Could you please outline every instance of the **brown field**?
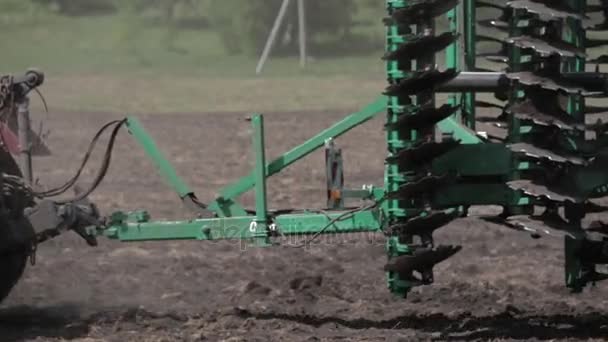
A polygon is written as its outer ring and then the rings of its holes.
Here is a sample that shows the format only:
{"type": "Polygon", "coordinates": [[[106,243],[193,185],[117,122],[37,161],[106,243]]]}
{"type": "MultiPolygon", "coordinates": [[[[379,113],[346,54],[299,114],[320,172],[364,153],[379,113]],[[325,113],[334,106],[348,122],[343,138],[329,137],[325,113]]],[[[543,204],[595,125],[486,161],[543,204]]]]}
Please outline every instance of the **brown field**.
{"type": "MultiPolygon", "coordinates": [[[[385,259],[381,237],[348,236],[340,243],[321,243],[308,250],[288,248],[240,249],[233,243],[170,242],[125,244],[102,239],[98,248],[92,248],[70,233],[40,247],[36,265],[30,268],[11,296],[0,308],[0,341],[27,341],[313,341],[510,340],[602,340],[608,337],[608,289],[601,284],[575,296],[563,287],[562,240],[548,237],[538,239],[472,218],[457,221],[442,230],[436,238],[438,243],[463,245],[463,251],[436,268],[436,284],[414,290],[407,300],[392,297],[386,288],[382,267],[385,259]]],[[[251,166],[249,126],[244,113],[216,114],[143,115],[139,116],[182,176],[188,180],[203,201],[210,201],[218,189],[248,172],[251,166]]],[[[147,209],[157,218],[177,218],[189,216],[137,146],[124,131],[120,136],[108,177],[92,198],[106,214],[117,209],[147,209]]],[[[102,124],[117,116],[100,113],[77,114],[52,112],[45,125],[52,130],[48,141],[56,156],[36,160],[36,170],[42,184],[58,185],[74,173],[91,137],[102,124]]],[[[268,181],[272,207],[321,208],[324,204],[324,175],[323,154],[318,152],[268,181]]],[[[381,117],[337,140],[344,151],[347,184],[351,187],[382,183],[384,144],[381,117]]],[[[276,156],[342,117],[343,111],[269,114],[265,116],[269,158],[276,156]]],[[[91,180],[95,162],[82,179],[91,180]]],[[[251,208],[253,195],[246,195],[243,202],[251,208]]],[[[472,213],[487,211],[484,207],[472,213]]]]}

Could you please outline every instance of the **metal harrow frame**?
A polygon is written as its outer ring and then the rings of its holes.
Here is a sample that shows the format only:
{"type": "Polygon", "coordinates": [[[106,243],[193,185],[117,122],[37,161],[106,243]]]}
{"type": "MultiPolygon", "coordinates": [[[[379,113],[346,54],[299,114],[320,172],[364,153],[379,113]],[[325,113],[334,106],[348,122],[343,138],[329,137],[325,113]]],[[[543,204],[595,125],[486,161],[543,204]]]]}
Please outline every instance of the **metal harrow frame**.
{"type": "Polygon", "coordinates": [[[180,221],[153,221],[146,211],[117,212],[108,217],[103,224],[85,230],[89,236],[103,236],[125,242],[180,239],[211,240],[234,239],[253,242],[256,246],[269,246],[286,236],[306,236],[301,247],[321,234],[364,232],[383,232],[386,236],[387,262],[385,266],[388,288],[394,293],[404,297],[413,287],[434,283],[433,266],[459,252],[461,246],[435,245],[433,233],[459,217],[465,216],[472,205],[500,205],[503,209],[502,215],[483,218],[537,236],[545,234],[565,239],[565,284],[575,292],[581,291],[587,284],[607,278],[596,270],[596,265],[608,263],[608,243],[603,239],[607,231],[603,223],[583,224],[586,213],[608,210],[591,201],[608,193],[608,136],[603,122],[591,124],[585,118],[608,110],[602,107],[586,105],[586,98],[607,96],[608,74],[585,71],[587,49],[603,45],[606,41],[589,39],[586,12],[606,10],[604,6],[588,6],[584,0],[491,2],[482,0],[386,0],[386,52],[384,56],[388,86],[378,99],[358,112],[351,114],[271,162],[266,161],[263,116],[255,113],[251,118],[253,150],[255,165],[251,173],[219,191],[219,195],[209,204],[202,204],[192,190],[178,175],[136,118],[128,117],[125,122],[128,129],[179,196],[194,211],[196,217],[180,221]],[[327,210],[271,211],[267,205],[266,180],[306,156],[325,146],[328,185],[327,210]],[[385,130],[387,154],[383,185],[366,187],[360,190],[344,189],[341,155],[332,140],[380,114],[386,114],[385,130]],[[255,190],[255,210],[248,210],[238,203],[238,197],[249,190],[255,190]],[[499,18],[477,19],[477,8],[490,8],[498,12],[499,18]],[[477,67],[479,57],[504,65],[495,71],[477,67]],[[443,33],[436,33],[436,18],[446,15],[450,29],[443,33]],[[369,203],[358,208],[344,208],[345,198],[357,198],[369,203]],[[497,31],[503,38],[477,34],[477,24],[497,31]],[[477,107],[497,110],[499,115],[491,118],[476,115],[477,107]],[[498,51],[478,53],[477,44],[498,44],[498,51]],[[437,53],[445,53],[445,70],[439,70],[436,62],[437,53]],[[437,105],[436,93],[449,93],[448,103],[437,105]],[[480,101],[477,93],[492,93],[497,101],[480,101]],[[491,133],[479,132],[483,127],[492,127],[491,133]]]}

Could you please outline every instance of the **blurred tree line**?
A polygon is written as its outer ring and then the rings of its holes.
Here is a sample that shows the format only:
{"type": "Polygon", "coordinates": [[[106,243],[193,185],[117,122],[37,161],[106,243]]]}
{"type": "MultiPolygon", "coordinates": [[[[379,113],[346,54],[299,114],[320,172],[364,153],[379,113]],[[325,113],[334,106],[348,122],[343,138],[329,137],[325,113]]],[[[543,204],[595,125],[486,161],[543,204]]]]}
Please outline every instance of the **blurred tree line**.
{"type": "MultiPolygon", "coordinates": [[[[227,52],[231,54],[258,54],[263,47],[283,0],[29,0],[33,3],[65,16],[119,15],[123,20],[120,30],[124,40],[135,39],[143,23],[150,23],[162,26],[168,30],[164,42],[169,49],[173,48],[180,31],[184,29],[208,29],[217,32],[227,52]]],[[[369,20],[377,25],[383,12],[383,3],[376,0],[305,0],[307,30],[309,42],[313,47],[317,44],[322,45],[324,49],[342,50],[346,47],[353,47],[355,42],[361,43],[362,38],[353,33],[354,26],[367,24],[354,19],[360,11],[374,11],[378,16],[369,20]]],[[[290,8],[275,46],[275,51],[285,54],[295,53],[297,49],[298,26],[296,0],[291,0],[290,8]]]]}

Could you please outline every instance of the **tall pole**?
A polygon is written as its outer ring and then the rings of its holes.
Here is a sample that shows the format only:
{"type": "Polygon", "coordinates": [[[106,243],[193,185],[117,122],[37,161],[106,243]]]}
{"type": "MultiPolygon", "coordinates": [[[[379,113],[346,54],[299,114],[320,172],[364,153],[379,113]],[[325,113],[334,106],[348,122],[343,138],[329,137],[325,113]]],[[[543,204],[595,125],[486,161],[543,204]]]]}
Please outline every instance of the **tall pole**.
{"type": "Polygon", "coordinates": [[[300,58],[300,65],[303,69],[306,65],[306,61],[307,57],[306,50],[306,45],[307,41],[306,34],[306,16],[305,9],[304,0],[298,0],[298,10],[299,32],[299,36],[300,58]]]}
{"type": "Polygon", "coordinates": [[[278,14],[273,25],[271,32],[268,38],[261,57],[258,63],[256,70],[256,74],[260,74],[269,55],[276,38],[279,29],[282,23],[286,13],[290,0],[283,0],[278,14]]]}

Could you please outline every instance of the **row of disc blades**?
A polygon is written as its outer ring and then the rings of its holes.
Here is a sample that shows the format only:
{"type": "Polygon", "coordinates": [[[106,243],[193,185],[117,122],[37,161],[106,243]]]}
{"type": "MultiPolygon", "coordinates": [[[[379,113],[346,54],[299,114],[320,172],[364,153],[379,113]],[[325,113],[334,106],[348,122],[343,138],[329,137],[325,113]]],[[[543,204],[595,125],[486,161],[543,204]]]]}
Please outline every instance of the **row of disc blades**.
{"type": "MultiPolygon", "coordinates": [[[[558,1],[519,0],[507,2],[476,1],[477,8],[488,8],[498,13],[495,18],[481,18],[478,25],[499,33],[477,35],[478,44],[498,44],[498,50],[478,53],[478,57],[500,63],[510,86],[506,91],[496,93],[497,102],[476,101],[478,107],[497,108],[501,114],[486,121],[496,129],[489,142],[503,144],[522,162],[528,163],[530,167],[517,173],[507,184],[512,190],[527,196],[543,213],[527,212],[523,215],[516,215],[508,210],[497,221],[511,228],[533,233],[536,237],[545,234],[563,236],[582,241],[588,250],[601,250],[603,242],[590,239],[588,232],[607,232],[602,222],[595,222],[585,230],[580,223],[588,211],[600,212],[606,209],[589,201],[608,194],[608,162],[606,126],[601,117],[608,109],[600,106],[585,106],[585,99],[603,97],[606,93],[606,78],[603,74],[582,73],[566,69],[566,65],[585,62],[587,48],[602,47],[608,40],[590,39],[584,34],[585,29],[599,30],[608,25],[591,23],[587,15],[558,1]],[[582,35],[577,39],[566,39],[564,32],[573,27],[582,35]],[[601,120],[590,123],[584,120],[591,115],[599,116],[601,120]]],[[[403,185],[387,194],[390,199],[400,201],[407,207],[415,209],[415,213],[392,221],[388,231],[412,248],[409,253],[389,258],[386,270],[415,285],[433,283],[433,266],[459,252],[460,246],[434,246],[433,233],[459,216],[456,210],[436,210],[431,202],[432,194],[455,181],[457,174],[435,174],[430,166],[433,160],[459,147],[461,142],[451,137],[432,134],[436,124],[460,109],[451,105],[436,106],[431,95],[442,85],[456,78],[459,73],[455,69],[440,70],[433,64],[419,62],[441,51],[459,39],[459,35],[452,32],[437,34],[433,30],[425,29],[424,24],[454,8],[459,2],[452,0],[414,0],[399,8],[394,8],[384,22],[388,26],[417,27],[416,33],[404,33],[403,42],[382,57],[388,62],[395,62],[404,69],[403,77],[390,77],[385,94],[404,104],[396,119],[387,123],[387,129],[400,132],[401,136],[411,138],[402,146],[393,146],[387,161],[405,175],[403,185]],[[408,70],[416,64],[417,70],[408,70]]],[[[602,279],[595,269],[595,263],[603,260],[603,255],[587,255],[582,262],[581,283],[602,279]]],[[[601,4],[586,7],[588,11],[604,11],[606,7],[601,4]]],[[[470,71],[487,71],[486,67],[470,71]]],[[[598,56],[596,62],[605,57],[598,56]]]]}
{"type": "MultiPolygon", "coordinates": [[[[450,45],[458,41],[459,35],[452,32],[436,34],[429,23],[458,5],[458,0],[417,0],[406,2],[406,6],[393,9],[388,18],[384,19],[385,25],[403,27],[416,27],[415,32],[403,34],[401,43],[383,56],[384,61],[397,63],[404,72],[402,77],[389,78],[390,83],[385,90],[384,94],[399,101],[402,107],[397,116],[395,120],[386,123],[386,130],[395,131],[407,142],[393,147],[385,163],[396,166],[405,179],[396,190],[386,193],[389,199],[397,201],[410,210],[408,215],[391,220],[389,228],[389,234],[408,246],[409,252],[402,255],[390,257],[385,267],[385,271],[397,274],[400,280],[406,281],[413,286],[433,283],[433,267],[458,252],[462,246],[446,245],[435,246],[433,236],[435,231],[445,226],[459,215],[457,211],[434,210],[430,202],[430,194],[452,180],[452,174],[434,174],[429,166],[433,160],[459,146],[460,142],[450,137],[435,138],[434,130],[437,123],[454,114],[459,109],[451,105],[436,106],[433,95],[437,87],[455,78],[459,74],[455,69],[441,70],[434,64],[434,55],[444,50],[450,45]],[[410,70],[410,66],[415,66],[416,70],[410,70]]],[[[410,32],[406,28],[402,32],[410,32]]]]}
{"type": "MultiPolygon", "coordinates": [[[[608,144],[604,122],[608,108],[584,105],[590,99],[606,97],[606,77],[601,73],[584,72],[584,62],[597,63],[606,58],[600,55],[589,60],[588,49],[607,46],[608,40],[588,37],[587,32],[606,28],[605,23],[593,24],[588,13],[606,10],[604,4],[575,8],[562,1],[519,0],[505,3],[478,1],[477,6],[492,8],[499,13],[499,17],[480,19],[480,26],[494,29],[498,32],[492,36],[481,35],[480,42],[498,43],[497,51],[478,53],[479,57],[504,64],[509,79],[523,95],[509,94],[501,100],[509,99],[501,107],[501,113],[492,124],[505,130],[505,134],[498,134],[497,140],[505,143],[521,161],[530,163],[530,167],[508,183],[509,187],[528,196],[536,206],[535,212],[522,215],[504,215],[502,223],[512,228],[532,233],[534,236],[553,235],[580,241],[579,248],[592,249],[603,246],[603,242],[592,238],[590,231],[601,233],[603,225],[600,221],[584,227],[581,223],[589,211],[605,211],[589,201],[606,195],[605,185],[608,181],[608,159],[605,151],[608,144]],[[581,67],[576,70],[567,67],[578,63],[581,67]],[[503,39],[494,38],[501,33],[507,36],[503,39]],[[588,119],[595,115],[595,123],[588,119]],[[520,127],[528,127],[524,133],[520,127]]],[[[587,283],[605,278],[595,271],[595,263],[601,262],[604,256],[600,253],[595,255],[578,256],[581,268],[578,281],[568,286],[578,290],[587,283]]],[[[478,104],[488,107],[487,102],[478,104]]]]}

